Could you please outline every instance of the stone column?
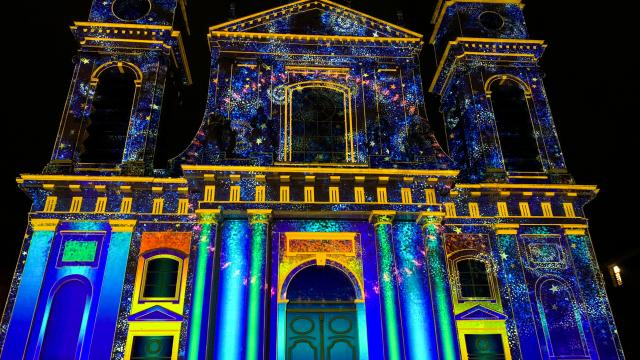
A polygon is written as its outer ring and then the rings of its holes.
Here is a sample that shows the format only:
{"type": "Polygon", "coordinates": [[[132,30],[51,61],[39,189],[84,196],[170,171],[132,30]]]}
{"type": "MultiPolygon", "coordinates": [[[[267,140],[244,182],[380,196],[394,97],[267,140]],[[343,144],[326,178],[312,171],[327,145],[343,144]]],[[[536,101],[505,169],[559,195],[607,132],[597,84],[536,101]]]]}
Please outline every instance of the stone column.
{"type": "Polygon", "coordinates": [[[373,225],[375,231],[378,266],[378,276],[382,306],[383,335],[384,341],[385,354],[384,358],[390,360],[399,360],[403,358],[402,353],[402,339],[401,334],[397,286],[395,272],[395,263],[392,240],[392,226],[396,211],[373,211],[369,219],[373,225]]]}
{"type": "Polygon", "coordinates": [[[90,359],[110,359],[113,348],[113,340],[115,335],[117,322],[128,258],[132,236],[138,220],[112,220],[108,220],[111,228],[111,234],[108,249],[106,253],[107,258],[100,293],[100,300],[98,304],[94,329],[89,356],[90,359]]]}
{"type": "Polygon", "coordinates": [[[570,251],[576,271],[576,279],[579,284],[581,297],[585,302],[582,306],[589,309],[588,318],[590,327],[596,340],[594,344],[600,357],[608,359],[624,359],[624,355],[606,292],[604,279],[595,256],[591,240],[586,228],[579,225],[574,226],[568,225],[565,229],[565,235],[570,245],[570,251]]]}
{"type": "Polygon", "coordinates": [[[212,285],[214,251],[216,240],[217,229],[221,218],[221,210],[213,209],[215,210],[197,210],[198,220],[198,224],[200,230],[195,259],[195,268],[193,274],[193,290],[191,306],[188,351],[188,360],[195,360],[206,357],[208,344],[207,339],[208,330],[210,325],[208,320],[210,317],[212,285]]]}
{"type": "Polygon", "coordinates": [[[460,358],[459,346],[458,344],[455,325],[449,280],[447,269],[446,256],[444,249],[444,240],[441,235],[439,229],[445,213],[435,212],[425,212],[420,214],[418,221],[423,230],[431,291],[431,295],[434,311],[436,323],[437,341],[441,359],[451,360],[460,358]]]}
{"type": "Polygon", "coordinates": [[[510,309],[506,325],[510,343],[519,344],[521,353],[527,354],[527,359],[543,359],[536,332],[531,330],[536,328],[533,310],[537,306],[530,301],[529,289],[525,275],[525,270],[522,262],[527,256],[519,252],[518,239],[519,224],[494,224],[498,256],[495,260],[497,264],[497,275],[500,287],[505,291],[502,299],[504,310],[510,309]]]}
{"type": "Polygon", "coordinates": [[[398,287],[403,328],[405,351],[405,360],[438,360],[435,326],[432,301],[429,290],[428,270],[424,256],[424,242],[420,226],[412,221],[397,221],[394,226],[394,247],[398,278],[398,287]]]}
{"type": "Polygon", "coordinates": [[[272,210],[248,210],[247,213],[251,230],[249,270],[248,294],[246,352],[246,360],[261,360],[265,358],[266,319],[266,303],[268,299],[267,295],[269,290],[266,269],[269,248],[268,244],[269,240],[269,226],[272,210]]]}

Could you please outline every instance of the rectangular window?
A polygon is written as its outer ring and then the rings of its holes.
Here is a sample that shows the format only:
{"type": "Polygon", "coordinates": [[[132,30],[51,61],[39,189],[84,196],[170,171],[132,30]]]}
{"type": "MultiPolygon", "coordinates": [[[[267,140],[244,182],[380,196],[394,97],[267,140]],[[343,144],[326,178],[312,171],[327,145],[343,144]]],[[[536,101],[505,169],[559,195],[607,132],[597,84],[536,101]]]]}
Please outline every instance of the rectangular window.
{"type": "Polygon", "coordinates": [[[330,187],[329,190],[330,202],[333,203],[339,203],[340,201],[340,191],[339,187],[330,187]]]}
{"type": "Polygon", "coordinates": [[[98,197],[96,201],[95,212],[98,213],[103,213],[106,211],[106,207],[108,198],[106,197],[98,197]]]}
{"type": "Polygon", "coordinates": [[[571,203],[563,203],[563,206],[566,218],[567,217],[576,217],[576,216],[573,204],[571,203]]]}
{"type": "Polygon", "coordinates": [[[465,341],[468,357],[469,360],[501,360],[505,359],[505,352],[502,339],[502,335],[498,334],[465,334],[465,341]]]}
{"type": "Polygon", "coordinates": [[[180,214],[187,214],[189,209],[189,200],[187,199],[179,199],[178,204],[178,209],[177,213],[180,214]]]}
{"type": "Polygon", "coordinates": [[[130,360],[168,360],[172,359],[173,347],[173,336],[133,336],[130,360]]]}
{"type": "Polygon", "coordinates": [[[241,199],[241,190],[240,186],[231,186],[230,189],[230,202],[239,202],[241,199]]]}
{"type": "Polygon", "coordinates": [[[126,197],[122,199],[121,208],[121,213],[130,213],[132,208],[132,198],[128,197],[126,197]]]}
{"type": "Polygon", "coordinates": [[[153,202],[152,214],[163,214],[164,200],[163,198],[155,198],[153,202]]]}
{"type": "Polygon", "coordinates": [[[486,265],[484,262],[476,259],[464,259],[456,262],[456,268],[458,272],[458,278],[460,289],[460,297],[470,299],[491,299],[493,298],[486,265]]]}
{"type": "Polygon", "coordinates": [[[68,210],[72,213],[75,213],[80,212],[83,200],[83,198],[81,197],[73,197],[71,203],[70,210],[68,210]]]}
{"type": "Polygon", "coordinates": [[[427,189],[425,190],[426,196],[426,203],[429,204],[437,204],[435,189],[427,189]]]}
{"type": "Polygon", "coordinates": [[[144,300],[152,300],[157,301],[174,300],[178,298],[179,294],[179,283],[181,279],[181,261],[174,259],[159,256],[146,260],[143,281],[143,290],[142,294],[144,300]]]}
{"type": "Polygon", "coordinates": [[[264,186],[256,186],[256,190],[255,201],[258,202],[265,202],[266,200],[266,187],[264,186]]]}
{"type": "Polygon", "coordinates": [[[280,189],[280,202],[289,202],[290,200],[290,190],[289,186],[281,186],[280,189]]]}
{"type": "Polygon", "coordinates": [[[478,204],[473,202],[471,203],[469,203],[469,216],[472,217],[480,217],[480,213],[478,204]]]}
{"type": "Polygon", "coordinates": [[[447,218],[448,217],[456,217],[457,215],[456,207],[454,203],[445,203],[445,209],[447,218]]]}
{"type": "Polygon", "coordinates": [[[498,211],[498,216],[503,217],[507,217],[509,216],[507,204],[506,202],[499,202],[497,203],[498,211]]]}
{"type": "Polygon", "coordinates": [[[57,197],[55,196],[48,196],[46,199],[44,209],[43,211],[46,212],[54,212],[56,207],[57,201],[57,197]]]}
{"type": "Polygon", "coordinates": [[[412,204],[413,202],[412,197],[412,193],[411,188],[402,188],[401,191],[402,203],[405,204],[412,204]]]}
{"type": "Polygon", "coordinates": [[[545,217],[553,217],[553,213],[551,203],[549,202],[542,202],[541,205],[542,210],[544,218],[545,217]]]}
{"type": "Polygon", "coordinates": [[[205,187],[204,198],[204,202],[214,202],[215,200],[215,185],[208,185],[206,186],[205,187]]]}
{"type": "Polygon", "coordinates": [[[526,217],[531,217],[531,214],[529,204],[525,202],[520,202],[519,205],[521,216],[526,217]]]}
{"type": "Polygon", "coordinates": [[[307,203],[311,203],[315,202],[315,187],[311,186],[308,186],[304,188],[304,201],[307,203]]]}
{"type": "Polygon", "coordinates": [[[387,189],[385,188],[377,188],[377,197],[378,203],[386,203],[388,202],[387,197],[387,189]]]}
{"type": "Polygon", "coordinates": [[[355,187],[354,192],[355,203],[365,203],[365,195],[364,188],[362,187],[355,187]]]}

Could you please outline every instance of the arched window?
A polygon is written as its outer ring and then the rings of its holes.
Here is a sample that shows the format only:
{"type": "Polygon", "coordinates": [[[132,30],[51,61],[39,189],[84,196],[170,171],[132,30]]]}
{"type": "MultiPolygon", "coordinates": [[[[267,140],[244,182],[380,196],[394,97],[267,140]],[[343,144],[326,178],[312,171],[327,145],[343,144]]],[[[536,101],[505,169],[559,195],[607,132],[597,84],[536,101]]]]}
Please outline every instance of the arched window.
{"type": "Polygon", "coordinates": [[[294,276],[287,288],[287,299],[298,302],[302,301],[311,302],[333,301],[352,302],[356,299],[356,295],[353,283],[345,273],[338,269],[331,266],[312,266],[302,270],[294,276]]]}
{"type": "Polygon", "coordinates": [[[345,94],[337,90],[321,87],[308,87],[293,92],[292,98],[291,161],[307,163],[342,163],[347,161],[347,151],[346,143],[347,139],[345,94]]]}
{"type": "Polygon", "coordinates": [[[122,161],[132,110],[136,87],[135,83],[136,75],[133,70],[123,66],[111,66],[100,73],[92,104],[88,125],[85,131],[83,146],[80,156],[80,161],[84,163],[105,163],[114,164],[122,161]]]}
{"type": "Polygon", "coordinates": [[[494,81],[490,88],[494,115],[505,165],[507,171],[538,172],[543,170],[540,160],[540,154],[534,133],[532,120],[524,91],[520,84],[508,78],[494,81]]]}
{"type": "Polygon", "coordinates": [[[145,300],[172,300],[178,298],[179,285],[181,274],[181,260],[172,257],[158,256],[146,260],[144,271],[142,298],[145,300]]]}
{"type": "Polygon", "coordinates": [[[460,298],[483,299],[492,298],[491,287],[485,262],[475,259],[463,259],[456,262],[456,266],[459,278],[460,292],[460,298]]]}
{"type": "Polygon", "coordinates": [[[85,315],[85,311],[88,311],[87,305],[91,291],[90,285],[76,278],[73,278],[65,281],[55,292],[51,301],[40,354],[40,359],[74,359],[78,358],[79,354],[77,354],[79,341],[82,337],[81,335],[82,325],[85,315]]]}

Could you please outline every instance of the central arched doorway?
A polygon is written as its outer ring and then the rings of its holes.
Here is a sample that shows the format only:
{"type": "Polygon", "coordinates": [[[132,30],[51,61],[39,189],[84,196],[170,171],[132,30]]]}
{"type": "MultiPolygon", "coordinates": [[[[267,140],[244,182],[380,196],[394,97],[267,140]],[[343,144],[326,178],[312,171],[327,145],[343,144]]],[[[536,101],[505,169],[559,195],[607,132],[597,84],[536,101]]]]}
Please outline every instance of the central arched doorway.
{"type": "Polygon", "coordinates": [[[359,360],[358,317],[356,306],[356,295],[355,286],[351,279],[340,269],[330,266],[320,266],[314,265],[305,268],[298,272],[291,280],[287,288],[287,296],[288,301],[286,313],[286,336],[285,359],[290,360],[359,360]]]}

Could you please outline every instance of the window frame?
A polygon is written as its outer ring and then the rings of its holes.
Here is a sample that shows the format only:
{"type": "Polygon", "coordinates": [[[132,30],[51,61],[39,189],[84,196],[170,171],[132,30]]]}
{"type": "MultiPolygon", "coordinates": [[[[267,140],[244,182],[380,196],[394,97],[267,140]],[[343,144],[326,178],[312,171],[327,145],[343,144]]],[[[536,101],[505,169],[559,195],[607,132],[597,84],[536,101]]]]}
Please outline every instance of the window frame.
{"type": "Polygon", "coordinates": [[[495,281],[495,277],[492,272],[493,267],[490,261],[478,255],[464,255],[457,257],[451,261],[451,266],[454,273],[456,295],[458,302],[497,302],[497,290],[495,281]],[[484,264],[490,293],[490,297],[467,297],[463,296],[461,278],[460,279],[459,263],[468,260],[477,261],[484,264]]]}
{"type": "Polygon", "coordinates": [[[179,302],[182,288],[182,282],[184,267],[184,257],[179,256],[172,252],[164,251],[160,253],[154,252],[142,256],[144,260],[141,279],[138,285],[139,293],[138,303],[157,302],[170,302],[174,303],[179,302]],[[174,297],[145,297],[144,293],[146,282],[148,266],[151,261],[158,259],[168,259],[166,258],[178,261],[178,272],[176,276],[176,287],[174,297]]]}
{"type": "MultiPolygon", "coordinates": [[[[354,143],[357,130],[354,126],[353,103],[353,94],[351,89],[347,86],[340,83],[317,80],[312,80],[295,83],[288,85],[285,89],[285,115],[284,134],[280,144],[283,162],[300,164],[300,162],[294,162],[292,157],[293,151],[292,141],[293,139],[293,100],[295,92],[311,88],[320,88],[335,91],[342,94],[344,103],[345,137],[345,161],[338,164],[342,165],[358,164],[354,143]]],[[[332,163],[314,163],[308,163],[309,164],[325,166],[336,165],[332,163]]]]}

